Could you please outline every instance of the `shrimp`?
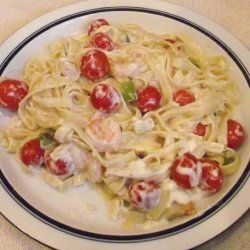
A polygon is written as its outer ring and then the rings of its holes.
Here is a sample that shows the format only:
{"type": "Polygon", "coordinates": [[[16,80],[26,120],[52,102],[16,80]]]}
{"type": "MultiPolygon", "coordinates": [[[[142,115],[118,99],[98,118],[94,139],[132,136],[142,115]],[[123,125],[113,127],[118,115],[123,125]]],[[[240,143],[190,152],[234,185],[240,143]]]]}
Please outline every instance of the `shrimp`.
{"type": "Polygon", "coordinates": [[[121,142],[121,130],[117,122],[116,122],[111,118],[107,118],[103,119],[102,117],[99,117],[92,119],[86,129],[86,132],[92,141],[96,150],[100,152],[109,152],[113,151],[117,149],[121,142]]]}

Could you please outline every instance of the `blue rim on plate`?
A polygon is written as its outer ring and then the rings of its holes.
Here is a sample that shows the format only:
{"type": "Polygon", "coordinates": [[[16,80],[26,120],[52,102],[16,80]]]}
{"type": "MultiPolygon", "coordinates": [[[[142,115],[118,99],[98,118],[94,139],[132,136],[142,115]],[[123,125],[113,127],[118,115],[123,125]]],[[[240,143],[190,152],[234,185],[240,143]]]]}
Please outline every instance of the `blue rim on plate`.
{"type": "MultiPolygon", "coordinates": [[[[41,221],[61,231],[78,237],[100,241],[119,243],[126,242],[126,243],[139,242],[171,236],[189,229],[203,222],[223,208],[227,203],[231,201],[244,185],[250,176],[250,161],[240,177],[236,183],[222,199],[201,215],[194,218],[186,222],[168,229],[162,230],[156,232],[134,235],[111,235],[95,233],[86,231],[71,227],[57,221],[42,213],[21,197],[8,181],[0,169],[0,175],[1,183],[10,196],[28,212],[41,221]]],[[[16,47],[12,51],[4,60],[0,66],[0,75],[2,74],[8,65],[19,52],[29,43],[35,38],[46,31],[60,24],[73,19],[87,15],[108,12],[119,12],[123,11],[136,12],[142,12],[150,14],[157,15],[172,19],[185,24],[197,30],[205,35],[218,44],[231,58],[236,64],[240,70],[249,86],[250,88],[250,75],[245,66],[232,50],[222,41],[207,30],[196,24],[182,17],[162,11],[146,8],[121,6],[123,7],[106,7],[83,11],[69,15],[54,21],[44,26],[26,38],[16,47]]]]}

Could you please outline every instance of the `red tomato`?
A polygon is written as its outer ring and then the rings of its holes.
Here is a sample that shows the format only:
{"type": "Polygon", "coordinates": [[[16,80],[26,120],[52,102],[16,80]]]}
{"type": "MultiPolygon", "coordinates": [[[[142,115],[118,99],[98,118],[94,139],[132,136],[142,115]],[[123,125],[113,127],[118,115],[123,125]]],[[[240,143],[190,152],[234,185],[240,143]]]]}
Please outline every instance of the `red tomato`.
{"type": "Polygon", "coordinates": [[[104,33],[100,32],[100,33],[95,34],[92,39],[90,43],[90,47],[93,47],[103,49],[108,51],[112,51],[114,49],[114,45],[113,42],[109,36],[104,33]]]}
{"type": "Polygon", "coordinates": [[[194,133],[195,134],[196,134],[203,137],[206,133],[206,131],[207,125],[201,124],[203,123],[198,123],[196,126],[194,133]]]}
{"type": "Polygon", "coordinates": [[[28,87],[22,81],[11,79],[6,79],[0,83],[0,105],[11,110],[17,110],[22,99],[27,95],[28,91],[28,87]]]}
{"type": "Polygon", "coordinates": [[[111,112],[116,111],[119,107],[121,99],[118,93],[112,86],[104,84],[98,84],[93,90],[90,96],[90,100],[92,104],[96,109],[101,110],[105,112],[111,112]]]}
{"type": "Polygon", "coordinates": [[[219,162],[214,161],[210,159],[204,159],[206,158],[200,160],[200,161],[202,165],[202,179],[201,184],[202,188],[203,188],[209,191],[219,191],[223,183],[223,173],[218,163],[219,162]]]}
{"type": "Polygon", "coordinates": [[[230,119],[227,122],[227,139],[228,147],[232,148],[236,148],[240,146],[243,142],[244,138],[244,130],[241,124],[234,120],[230,119]]]}
{"type": "Polygon", "coordinates": [[[173,98],[173,100],[181,106],[182,106],[186,105],[195,101],[195,98],[192,92],[186,89],[181,89],[183,90],[178,90],[178,91],[174,93],[173,98]]]}
{"type": "Polygon", "coordinates": [[[150,210],[157,206],[160,200],[161,195],[161,191],[160,187],[156,182],[152,181],[140,181],[130,186],[129,191],[129,196],[132,203],[137,207],[139,207],[145,210],[150,210]]]}
{"type": "Polygon", "coordinates": [[[158,109],[160,107],[161,95],[160,91],[155,87],[153,86],[147,86],[147,87],[143,89],[144,90],[138,92],[138,96],[137,103],[138,108],[140,109],[142,113],[144,113],[158,109]]]}
{"type": "Polygon", "coordinates": [[[102,78],[106,76],[110,73],[110,67],[108,59],[104,52],[95,49],[88,52],[82,57],[81,66],[81,75],[82,75],[94,81],[96,80],[100,80],[102,78]]]}
{"type": "Polygon", "coordinates": [[[88,35],[89,35],[93,32],[100,27],[105,25],[109,25],[109,23],[104,19],[98,19],[96,20],[90,24],[90,26],[88,28],[88,35]]]}
{"type": "Polygon", "coordinates": [[[189,153],[186,153],[181,157],[176,158],[172,166],[171,171],[171,176],[172,178],[178,185],[187,189],[189,189],[193,187],[198,186],[200,182],[201,170],[197,166],[198,161],[197,158],[193,155],[189,153]]]}
{"type": "Polygon", "coordinates": [[[62,160],[60,160],[60,159],[55,162],[49,155],[45,158],[45,164],[48,171],[53,174],[58,176],[67,174],[69,172],[69,168],[67,164],[62,160]]]}
{"type": "Polygon", "coordinates": [[[35,166],[40,165],[43,163],[44,159],[44,150],[41,148],[39,139],[37,138],[38,139],[33,139],[25,143],[21,149],[20,154],[21,159],[24,164],[27,165],[31,165],[35,166]]]}

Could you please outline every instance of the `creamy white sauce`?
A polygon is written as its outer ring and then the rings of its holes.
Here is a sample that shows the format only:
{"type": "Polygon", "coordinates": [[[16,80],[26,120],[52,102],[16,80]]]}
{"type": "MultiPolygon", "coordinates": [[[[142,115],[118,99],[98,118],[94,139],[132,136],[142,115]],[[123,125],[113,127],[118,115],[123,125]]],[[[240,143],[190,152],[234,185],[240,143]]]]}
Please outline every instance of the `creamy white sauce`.
{"type": "Polygon", "coordinates": [[[190,176],[189,177],[191,187],[195,187],[199,185],[201,177],[202,167],[200,162],[199,162],[195,164],[191,168],[183,167],[181,166],[181,162],[180,164],[177,168],[176,170],[179,174],[184,175],[190,176]]]}
{"type": "Polygon", "coordinates": [[[97,98],[103,98],[105,95],[106,94],[103,90],[103,86],[102,85],[98,85],[96,88],[95,95],[97,98]]]}
{"type": "Polygon", "coordinates": [[[150,210],[157,206],[160,200],[161,195],[161,191],[162,192],[160,188],[150,188],[150,190],[148,190],[148,186],[149,184],[142,182],[138,182],[140,183],[135,184],[132,189],[130,195],[131,195],[134,202],[140,207],[147,211],[148,210],[150,210]],[[145,188],[145,190],[141,190],[140,191],[139,186],[141,186],[145,188]],[[138,197],[139,195],[139,199],[142,199],[139,202],[138,197]]]}
{"type": "Polygon", "coordinates": [[[244,135],[242,131],[241,132],[240,127],[238,124],[237,126],[234,132],[235,132],[235,135],[240,137],[244,135]]]}
{"type": "Polygon", "coordinates": [[[180,144],[180,150],[178,154],[181,156],[182,155],[187,152],[189,152],[193,154],[198,158],[202,158],[206,151],[206,150],[204,142],[200,136],[193,135],[193,136],[188,138],[182,139],[181,143],[180,144]]]}
{"type": "Polygon", "coordinates": [[[160,200],[161,194],[161,189],[154,189],[153,191],[148,193],[144,192],[141,192],[142,200],[141,207],[146,210],[150,210],[157,206],[160,200]]]}
{"type": "Polygon", "coordinates": [[[143,61],[138,59],[134,62],[132,62],[125,64],[118,64],[114,65],[113,69],[116,76],[117,77],[127,77],[136,78],[136,77],[141,75],[142,74],[146,71],[147,71],[148,67],[143,61]]]}
{"type": "Polygon", "coordinates": [[[75,64],[71,63],[68,61],[63,59],[62,61],[61,59],[60,66],[60,70],[61,76],[62,76],[69,80],[76,81],[80,76],[80,71],[76,66],[75,64]]]}
{"type": "Polygon", "coordinates": [[[67,143],[69,144],[62,144],[57,147],[50,153],[50,157],[56,162],[57,160],[61,160],[65,162],[66,163],[68,172],[72,172],[77,169],[81,169],[85,168],[88,161],[88,157],[87,153],[83,150],[79,148],[73,144],[71,143],[67,143]]]}
{"type": "Polygon", "coordinates": [[[6,95],[9,97],[17,97],[17,92],[15,92],[14,90],[10,92],[6,95]]]}
{"type": "Polygon", "coordinates": [[[110,92],[111,94],[110,99],[111,97],[112,106],[111,104],[111,109],[114,109],[116,107],[118,108],[121,101],[121,99],[117,91],[112,88],[110,88],[111,92],[110,92]]]}
{"type": "Polygon", "coordinates": [[[12,119],[14,118],[11,118],[11,116],[1,111],[0,112],[0,128],[6,127],[4,126],[12,119]]]}
{"type": "Polygon", "coordinates": [[[202,191],[198,188],[194,188],[191,190],[186,190],[181,188],[172,180],[169,179],[164,182],[162,188],[168,191],[169,191],[170,195],[169,199],[167,203],[167,207],[169,207],[175,202],[179,204],[183,204],[183,205],[187,204],[191,202],[196,202],[200,200],[203,196],[203,191],[202,191]]]}
{"type": "Polygon", "coordinates": [[[136,119],[133,121],[134,129],[135,133],[139,134],[149,132],[153,130],[155,125],[153,120],[151,118],[147,118],[145,119],[136,119]]]}
{"type": "Polygon", "coordinates": [[[71,126],[66,124],[65,124],[61,126],[56,130],[56,131],[54,135],[54,137],[58,142],[63,143],[70,142],[72,141],[73,133],[74,132],[71,126]]]}
{"type": "Polygon", "coordinates": [[[210,172],[213,177],[216,178],[219,176],[219,172],[217,168],[216,169],[212,169],[210,172]]]}

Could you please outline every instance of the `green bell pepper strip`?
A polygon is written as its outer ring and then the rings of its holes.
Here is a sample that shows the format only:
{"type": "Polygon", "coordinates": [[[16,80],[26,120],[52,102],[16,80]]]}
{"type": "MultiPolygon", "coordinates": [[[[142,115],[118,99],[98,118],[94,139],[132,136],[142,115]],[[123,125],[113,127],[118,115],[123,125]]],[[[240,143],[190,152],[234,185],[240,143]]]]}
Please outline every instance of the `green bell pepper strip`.
{"type": "Polygon", "coordinates": [[[47,149],[52,146],[56,144],[56,142],[53,138],[49,133],[41,133],[38,138],[39,138],[41,148],[43,149],[47,149]]]}
{"type": "Polygon", "coordinates": [[[124,100],[128,102],[132,102],[136,100],[137,98],[137,92],[136,90],[134,81],[130,81],[132,80],[128,81],[121,82],[121,92],[124,99],[124,100]]]}

